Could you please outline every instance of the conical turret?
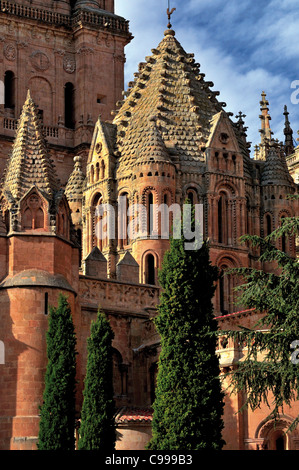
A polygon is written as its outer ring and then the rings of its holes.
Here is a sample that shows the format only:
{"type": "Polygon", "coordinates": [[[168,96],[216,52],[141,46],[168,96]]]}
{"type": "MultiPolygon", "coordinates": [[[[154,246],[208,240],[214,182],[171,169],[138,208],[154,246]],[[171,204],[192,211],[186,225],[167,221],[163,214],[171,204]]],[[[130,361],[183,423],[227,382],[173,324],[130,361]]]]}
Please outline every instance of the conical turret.
{"type": "Polygon", "coordinates": [[[293,181],[290,175],[287,167],[283,145],[273,140],[269,146],[267,153],[266,160],[262,173],[261,178],[261,185],[276,185],[293,186],[293,181]]]}
{"type": "Polygon", "coordinates": [[[27,98],[20,117],[11,155],[8,162],[3,183],[3,191],[9,198],[15,201],[19,200],[35,185],[48,200],[53,198],[55,193],[59,191],[59,181],[57,177],[53,163],[48,153],[37,108],[28,90],[27,98]]]}

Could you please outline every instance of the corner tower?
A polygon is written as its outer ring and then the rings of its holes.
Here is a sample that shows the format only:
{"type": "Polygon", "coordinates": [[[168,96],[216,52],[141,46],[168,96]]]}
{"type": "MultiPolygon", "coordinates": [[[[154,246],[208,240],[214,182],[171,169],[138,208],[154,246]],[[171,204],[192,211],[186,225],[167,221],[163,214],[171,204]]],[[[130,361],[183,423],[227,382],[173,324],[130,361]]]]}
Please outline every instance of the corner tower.
{"type": "Polygon", "coordinates": [[[39,405],[41,405],[44,386],[44,375],[47,362],[46,349],[46,332],[48,328],[48,305],[56,305],[60,291],[67,296],[75,319],[76,315],[76,293],[78,289],[78,275],[79,251],[74,240],[70,209],[58,179],[43,136],[38,111],[29,93],[22,111],[12,152],[5,173],[1,188],[0,202],[1,206],[2,228],[0,238],[1,268],[0,291],[0,306],[1,332],[5,346],[5,363],[1,365],[0,382],[0,449],[34,449],[38,435],[39,417],[39,405]]]}

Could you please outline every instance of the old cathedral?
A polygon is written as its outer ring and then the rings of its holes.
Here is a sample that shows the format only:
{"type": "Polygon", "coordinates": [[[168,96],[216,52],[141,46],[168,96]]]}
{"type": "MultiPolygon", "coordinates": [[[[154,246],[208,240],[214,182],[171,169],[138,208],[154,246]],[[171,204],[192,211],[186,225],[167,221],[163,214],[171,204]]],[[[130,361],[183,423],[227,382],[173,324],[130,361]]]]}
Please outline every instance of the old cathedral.
{"type": "MultiPolygon", "coordinates": [[[[260,101],[261,141],[251,157],[243,113],[235,117],[228,112],[192,54],[185,52],[170,24],[145,60],[124,92],[125,46],[133,39],[127,20],[115,14],[114,0],[0,0],[0,76],[5,86],[5,103],[0,108],[0,401],[0,449],[29,450],[36,448],[47,358],[46,339],[49,305],[56,305],[60,291],[68,297],[76,330],[78,355],[77,374],[77,417],[79,421],[87,356],[86,345],[91,323],[100,307],[108,315],[114,333],[113,350],[114,396],[117,408],[117,450],[143,450],[151,435],[152,408],[159,353],[159,340],[152,321],[159,301],[158,271],[170,242],[161,233],[161,223],[154,218],[158,233],[156,237],[142,236],[131,239],[120,230],[127,218],[116,225],[116,236],[110,239],[98,236],[100,206],[110,205],[118,213],[120,195],[127,209],[140,203],[146,208],[144,222],[150,221],[150,207],[154,204],[183,204],[187,197],[194,203],[202,204],[204,237],[209,239],[211,260],[219,269],[246,266],[269,270],[271,266],[262,266],[257,252],[238,241],[242,234],[266,235],[279,225],[284,217],[297,215],[298,206],[286,196],[297,193],[298,154],[286,108],[283,144],[276,140],[270,125],[270,109],[266,94],[262,92],[260,101]]],[[[299,412],[298,404],[285,408],[276,426],[268,418],[268,409],[237,413],[244,396],[226,396],[223,437],[228,450],[299,449],[299,429],[285,435],[284,431],[299,412]]],[[[223,276],[219,280],[214,300],[214,312],[220,329],[237,328],[240,324],[250,327],[257,320],[255,312],[235,307],[234,278],[223,276]]],[[[220,372],[234,366],[241,353],[238,346],[219,339],[220,372]]],[[[295,239],[281,239],[279,248],[296,257],[295,239]]]]}

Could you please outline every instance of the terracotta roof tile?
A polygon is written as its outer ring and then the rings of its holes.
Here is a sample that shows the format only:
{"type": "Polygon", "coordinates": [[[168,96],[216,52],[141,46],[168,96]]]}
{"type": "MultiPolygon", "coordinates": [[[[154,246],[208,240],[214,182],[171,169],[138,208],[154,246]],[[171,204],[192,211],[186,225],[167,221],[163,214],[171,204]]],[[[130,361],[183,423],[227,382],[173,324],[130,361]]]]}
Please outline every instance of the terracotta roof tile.
{"type": "Polygon", "coordinates": [[[153,412],[152,408],[146,408],[128,407],[124,407],[119,410],[116,417],[116,421],[118,424],[123,423],[140,423],[151,422],[153,417],[153,412]]]}

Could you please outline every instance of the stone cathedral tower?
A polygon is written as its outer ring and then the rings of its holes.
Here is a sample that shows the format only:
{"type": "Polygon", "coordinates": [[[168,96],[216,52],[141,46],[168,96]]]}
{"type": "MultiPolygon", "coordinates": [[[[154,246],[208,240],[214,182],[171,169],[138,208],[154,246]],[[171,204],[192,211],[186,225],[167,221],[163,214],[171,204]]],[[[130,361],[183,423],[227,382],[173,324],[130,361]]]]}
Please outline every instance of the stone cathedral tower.
{"type": "MultiPolygon", "coordinates": [[[[5,85],[5,103],[0,110],[0,367],[0,449],[35,449],[38,435],[38,407],[41,403],[47,358],[45,341],[48,322],[48,305],[55,305],[60,291],[67,295],[71,306],[77,339],[77,376],[76,419],[80,422],[90,326],[100,308],[107,314],[114,333],[113,348],[113,379],[117,429],[117,449],[132,450],[144,449],[151,435],[152,404],[154,399],[160,344],[152,319],[156,315],[160,289],[157,274],[170,243],[164,232],[166,217],[171,228],[171,211],[164,218],[151,209],[154,204],[170,209],[173,204],[182,207],[186,198],[203,206],[203,236],[209,239],[211,261],[221,271],[234,267],[253,267],[270,271],[273,266],[261,266],[254,248],[240,243],[240,235],[247,234],[265,236],[282,223],[284,218],[298,214],[298,204],[286,196],[299,190],[287,171],[286,156],[291,154],[291,132],[286,109],[285,145],[275,141],[270,125],[270,105],[263,92],[261,102],[261,143],[252,159],[242,112],[234,119],[192,55],[185,51],[170,26],[139,67],[127,91],[123,92],[124,48],[132,38],[126,20],[114,14],[114,0],[16,0],[0,2],[0,39],[3,55],[0,69],[5,85]],[[104,238],[105,203],[116,212],[115,237],[104,238]],[[125,230],[133,217],[136,203],[144,209],[140,222],[141,233],[134,237],[125,230]]],[[[258,414],[235,414],[245,397],[240,394],[226,398],[224,438],[228,449],[276,448],[276,440],[282,438],[291,417],[298,414],[298,404],[288,408],[279,423],[279,435],[273,422],[265,420],[269,411],[262,408],[258,414]]],[[[239,310],[234,297],[235,280],[229,276],[220,276],[214,300],[215,316],[220,328],[250,327],[256,320],[255,312],[239,310]]],[[[234,367],[242,352],[240,345],[225,342],[225,338],[218,341],[221,371],[234,367]]],[[[279,241],[277,246],[291,256],[295,256],[295,240],[291,237],[279,241]]],[[[295,430],[284,444],[289,449],[299,448],[299,430],[295,430]]]]}
{"type": "Polygon", "coordinates": [[[3,59],[0,64],[0,78],[5,84],[5,102],[0,111],[0,171],[4,168],[17,125],[17,120],[29,89],[38,108],[51,155],[54,161],[62,184],[65,184],[73,166],[73,157],[79,154],[86,159],[95,123],[100,115],[105,119],[109,119],[111,110],[122,97],[125,56],[124,48],[131,38],[128,28],[128,22],[114,14],[114,0],[73,1],[69,0],[16,0],[4,2],[0,12],[0,46],[3,52],[3,59]]]}

